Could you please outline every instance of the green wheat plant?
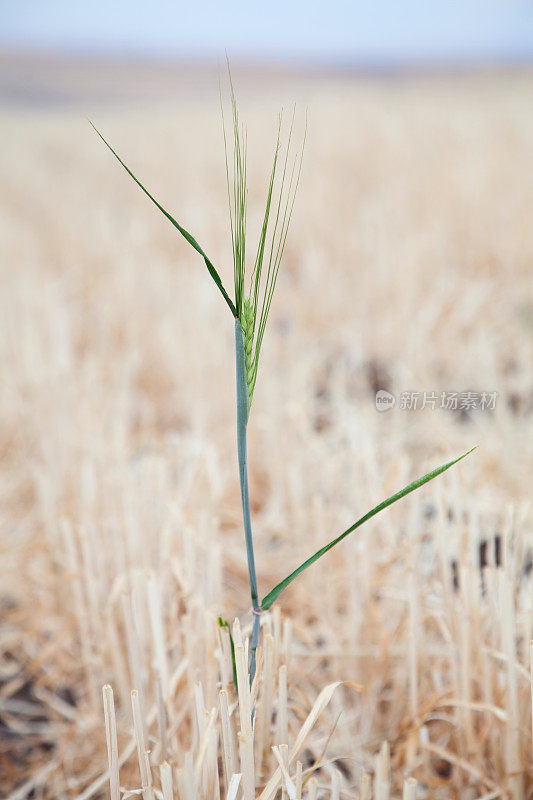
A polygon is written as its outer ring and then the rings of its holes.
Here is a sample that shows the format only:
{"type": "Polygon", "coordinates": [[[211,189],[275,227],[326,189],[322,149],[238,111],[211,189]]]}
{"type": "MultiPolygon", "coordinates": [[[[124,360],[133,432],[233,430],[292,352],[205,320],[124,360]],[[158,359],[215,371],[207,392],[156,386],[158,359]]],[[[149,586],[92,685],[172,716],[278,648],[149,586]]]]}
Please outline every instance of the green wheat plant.
{"type": "MultiPolygon", "coordinates": [[[[240,123],[234,91],[230,77],[231,123],[228,136],[222,110],[222,117],[229,214],[233,261],[234,292],[232,298],[224,286],[218,271],[197,241],[173,216],[160,205],[93,125],[95,131],[134,181],[201,257],[233,317],[235,338],[237,446],[243,520],[253,618],[249,671],[252,683],[256,669],[256,655],[260,634],[260,614],[270,609],[283,591],[294,579],[359,527],[386,508],[430,481],[466,457],[473,449],[423,475],[377,505],[298,566],[260,599],[256,573],[250,507],[247,462],[247,429],[258,373],[262,344],[283,255],[301,172],[305,135],[299,153],[293,153],[293,114],[285,144],[282,144],[283,125],[280,115],[258,242],[250,257],[247,248],[247,133],[240,123]]],[[[219,617],[219,625],[227,626],[226,622],[219,617]]]]}

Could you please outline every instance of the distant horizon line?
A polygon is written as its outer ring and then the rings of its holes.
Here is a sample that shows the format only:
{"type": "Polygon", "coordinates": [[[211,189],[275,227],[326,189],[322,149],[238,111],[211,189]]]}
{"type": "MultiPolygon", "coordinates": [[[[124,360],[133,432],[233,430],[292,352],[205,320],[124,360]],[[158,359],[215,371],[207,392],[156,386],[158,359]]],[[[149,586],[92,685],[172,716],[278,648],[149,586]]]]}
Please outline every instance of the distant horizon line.
{"type": "MultiPolygon", "coordinates": [[[[344,72],[402,70],[491,69],[501,67],[518,68],[533,66],[533,52],[514,53],[455,54],[441,53],[430,56],[417,54],[406,54],[335,56],[299,54],[246,53],[242,51],[230,56],[231,63],[237,67],[293,69],[302,68],[344,72]]],[[[225,55],[193,52],[173,52],[167,49],[157,52],[151,48],[125,47],[118,48],[100,47],[40,46],[14,45],[0,41],[0,59],[36,59],[51,60],[64,58],[84,62],[137,62],[156,66],[166,64],[217,67],[225,62],[225,55]]]]}

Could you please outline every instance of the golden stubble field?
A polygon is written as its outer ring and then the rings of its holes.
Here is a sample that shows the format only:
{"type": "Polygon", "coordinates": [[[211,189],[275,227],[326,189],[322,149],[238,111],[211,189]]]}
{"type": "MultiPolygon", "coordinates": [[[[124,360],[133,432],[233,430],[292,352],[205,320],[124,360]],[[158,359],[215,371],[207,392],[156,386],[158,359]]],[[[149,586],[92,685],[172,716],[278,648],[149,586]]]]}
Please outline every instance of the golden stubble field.
{"type": "MultiPolygon", "coordinates": [[[[277,766],[270,744],[293,745],[323,685],[342,680],[298,754],[305,783],[301,791],[295,757],[288,767],[299,795],[342,798],[401,796],[404,779],[414,777],[418,798],[532,798],[530,641],[533,637],[532,545],[533,371],[533,78],[528,72],[388,77],[266,75],[255,81],[235,70],[241,113],[249,129],[250,237],[262,208],[279,107],[297,103],[297,136],[308,110],[308,137],[300,190],[265,343],[249,431],[249,460],[259,582],[263,593],[314,550],[412,478],[478,444],[480,448],[452,471],[375,519],[302,577],[281,597],[280,612],[263,620],[271,662],[262,672],[255,746],[255,790],[259,795],[277,766]],[[497,393],[495,408],[460,410],[462,392],[497,393]],[[378,413],[374,393],[381,388],[397,396],[394,409],[378,413]],[[441,393],[459,392],[459,409],[441,409],[441,393]],[[417,410],[401,408],[403,392],[419,392],[417,410]]],[[[104,102],[83,94],[72,105],[3,103],[1,113],[0,190],[0,550],[0,793],[11,798],[105,797],[107,760],[101,689],[106,682],[114,688],[123,790],[141,788],[131,722],[130,689],[138,689],[157,798],[160,763],[167,758],[181,799],[226,796],[227,753],[218,738],[220,685],[234,699],[216,629],[216,614],[240,618],[245,635],[251,622],[236,465],[232,321],[204,266],[117,165],[85,121],[88,114],[159,200],[194,234],[230,284],[231,264],[217,78],[211,88],[173,92],[136,102],[104,102]]],[[[246,749],[229,765],[247,775],[246,749]]],[[[244,781],[244,800],[255,791],[244,781]]]]}

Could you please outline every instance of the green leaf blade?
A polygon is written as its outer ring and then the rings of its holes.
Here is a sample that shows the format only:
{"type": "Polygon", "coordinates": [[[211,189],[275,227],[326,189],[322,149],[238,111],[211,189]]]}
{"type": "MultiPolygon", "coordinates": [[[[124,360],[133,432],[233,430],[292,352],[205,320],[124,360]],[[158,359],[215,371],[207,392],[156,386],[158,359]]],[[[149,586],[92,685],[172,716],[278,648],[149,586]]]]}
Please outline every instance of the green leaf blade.
{"type": "Polygon", "coordinates": [[[270,608],[282,592],[294,579],[347,536],[381,511],[438,476],[463,459],[477,448],[474,447],[457,458],[435,469],[414,481],[373,508],[340,535],[316,552],[270,591],[264,598],[261,604],[261,610],[265,611],[270,608]]]}
{"type": "Polygon", "coordinates": [[[100,138],[134,181],[161,212],[181,234],[186,240],[202,257],[211,276],[225,300],[234,317],[237,317],[237,311],[233,302],[225,290],[218,272],[195,238],[172,217],[143,185],[123,161],[90,120],[90,124],[100,138]]]}

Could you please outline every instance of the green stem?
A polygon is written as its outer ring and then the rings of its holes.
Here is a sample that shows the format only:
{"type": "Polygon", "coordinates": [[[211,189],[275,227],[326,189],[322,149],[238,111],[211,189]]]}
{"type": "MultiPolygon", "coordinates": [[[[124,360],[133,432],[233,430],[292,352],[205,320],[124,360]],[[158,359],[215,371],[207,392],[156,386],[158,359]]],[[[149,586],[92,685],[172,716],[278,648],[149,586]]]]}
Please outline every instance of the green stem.
{"type": "Polygon", "coordinates": [[[237,440],[239,471],[243,517],[252,607],[254,611],[250,663],[250,683],[252,683],[255,676],[256,666],[256,652],[259,641],[260,621],[259,617],[260,611],[255,565],[250,511],[247,466],[247,425],[249,414],[249,402],[243,336],[240,319],[236,318],[235,323],[236,380],[237,416],[237,440]]]}

